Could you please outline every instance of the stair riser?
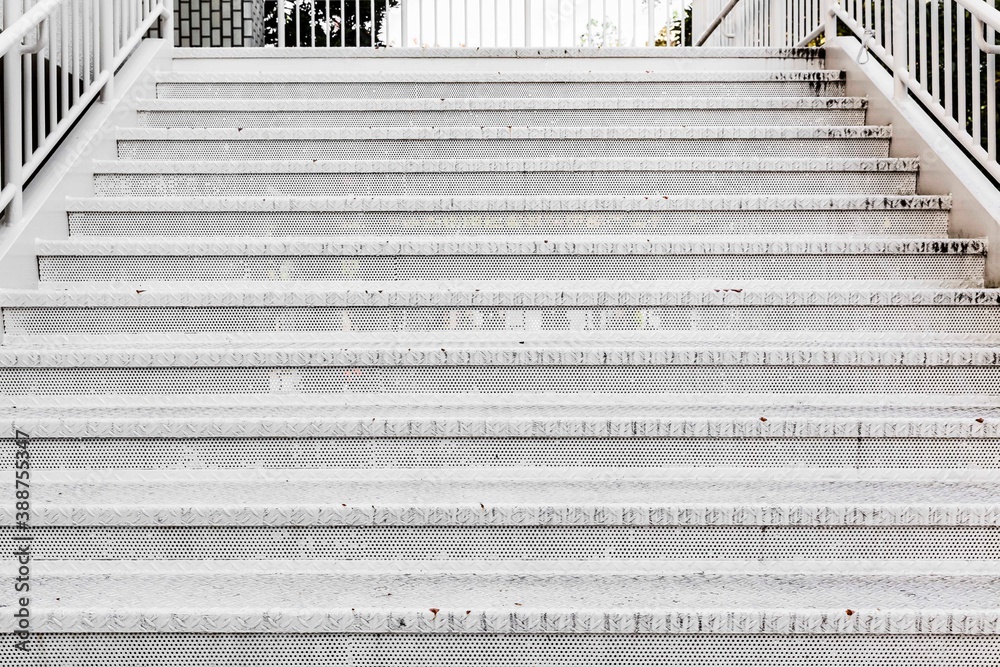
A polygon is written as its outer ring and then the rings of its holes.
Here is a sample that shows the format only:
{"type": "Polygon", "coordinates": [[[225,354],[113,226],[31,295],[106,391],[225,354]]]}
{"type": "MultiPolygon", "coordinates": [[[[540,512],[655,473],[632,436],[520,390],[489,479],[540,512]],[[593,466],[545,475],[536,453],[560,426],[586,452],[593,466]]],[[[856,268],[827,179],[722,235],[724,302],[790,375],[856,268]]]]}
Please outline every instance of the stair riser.
{"type": "Polygon", "coordinates": [[[138,116],[139,127],[188,128],[222,127],[227,128],[336,127],[496,127],[519,126],[546,127],[689,126],[768,126],[791,125],[814,126],[846,126],[863,125],[865,121],[865,109],[647,109],[553,110],[377,111],[263,111],[139,110],[138,116]]]}
{"type": "MultiPolygon", "coordinates": [[[[924,526],[840,527],[785,526],[548,526],[442,526],[314,527],[223,526],[199,528],[177,527],[125,527],[35,528],[31,549],[36,560],[259,560],[322,559],[361,561],[509,561],[513,560],[552,561],[578,560],[619,561],[678,559],[732,560],[783,559],[938,559],[991,560],[1000,558],[1000,530],[988,527],[924,526]]],[[[9,538],[13,531],[5,527],[0,532],[9,538]]]]}
{"type": "Polygon", "coordinates": [[[702,140],[620,140],[605,141],[585,140],[469,140],[423,141],[391,140],[384,141],[248,140],[231,141],[119,140],[118,157],[125,160],[215,160],[224,159],[247,160],[303,159],[343,160],[448,159],[493,159],[559,157],[613,157],[617,158],[706,156],[719,157],[746,156],[811,156],[877,158],[888,156],[889,139],[812,140],[754,139],[702,140]]]}
{"type": "MultiPolygon", "coordinates": [[[[639,472],[668,467],[709,467],[858,469],[993,470],[1000,468],[1000,440],[989,438],[927,437],[847,437],[863,429],[841,425],[782,428],[773,416],[752,426],[730,427],[722,433],[692,424],[686,429],[698,437],[647,437],[629,434],[618,437],[433,437],[416,433],[411,437],[307,437],[308,427],[270,426],[271,437],[243,437],[219,435],[234,430],[205,426],[188,429],[203,432],[203,437],[180,438],[165,436],[96,438],[82,432],[79,438],[32,438],[30,443],[33,470],[77,469],[170,470],[192,469],[219,470],[280,468],[285,469],[393,470],[432,475],[446,470],[493,469],[498,475],[531,468],[594,469],[629,469],[639,472]],[[826,430],[840,433],[843,437],[818,438],[801,435],[826,430]],[[768,432],[788,432],[789,437],[760,437],[768,432]]],[[[0,439],[0,444],[13,455],[14,441],[0,439]]],[[[663,432],[685,432],[681,425],[666,426],[663,432]]],[[[657,431],[637,423],[635,430],[648,433],[657,431]]],[[[348,430],[332,425],[330,431],[348,430]]],[[[969,418],[968,425],[979,425],[969,418]]]]}
{"type": "Polygon", "coordinates": [[[734,394],[776,393],[780,394],[809,393],[856,394],[867,401],[873,395],[914,394],[1000,394],[1000,375],[995,367],[747,366],[554,366],[291,367],[48,368],[0,368],[0,392],[13,396],[110,395],[174,395],[178,394],[265,395],[352,394],[487,394],[501,396],[526,392],[550,392],[588,394],[680,394],[726,392],[734,394]]]}
{"type": "MultiPolygon", "coordinates": [[[[993,636],[951,635],[923,636],[902,635],[768,634],[718,635],[687,634],[508,634],[464,635],[404,633],[400,631],[381,634],[316,633],[304,634],[147,633],[36,634],[31,653],[45,664],[57,665],[83,664],[99,667],[219,667],[237,664],[249,667],[487,667],[503,665],[545,665],[549,667],[606,667],[611,664],[638,667],[689,667],[693,665],[724,665],[728,667],[788,667],[807,664],[811,667],[842,667],[846,665],[876,665],[880,667],[995,667],[1000,638],[993,636]]],[[[0,648],[0,657],[14,662],[24,657],[8,642],[0,648]]]]}
{"type": "Polygon", "coordinates": [[[647,234],[845,234],[875,236],[918,236],[926,238],[947,236],[948,210],[923,210],[818,211],[802,210],[761,211],[644,211],[630,212],[606,211],[420,212],[283,211],[71,212],[69,216],[70,235],[117,236],[210,236],[265,237],[324,235],[469,235],[504,236],[515,233],[594,235],[640,233],[647,234]]]}
{"type": "Polygon", "coordinates": [[[49,337],[104,336],[130,337],[164,333],[165,337],[201,334],[367,332],[482,332],[505,331],[542,332],[627,331],[716,332],[799,332],[830,331],[864,334],[911,332],[966,335],[1000,334],[1000,307],[878,307],[824,306],[776,307],[747,306],[735,307],[695,307],[613,306],[601,308],[486,308],[469,306],[457,308],[410,307],[229,307],[221,305],[208,307],[38,308],[4,308],[2,312],[6,343],[49,337]]]}
{"type": "Polygon", "coordinates": [[[116,256],[39,256],[39,275],[41,282],[230,281],[341,281],[520,280],[666,280],[723,279],[746,280],[856,280],[938,281],[942,286],[973,287],[981,286],[984,263],[983,255],[747,255],[738,257],[705,255],[628,255],[408,256],[391,257],[295,256],[116,256]]]}
{"type": "Polygon", "coordinates": [[[671,82],[600,81],[594,82],[488,82],[402,83],[376,82],[340,83],[322,82],[260,83],[219,81],[202,83],[184,83],[174,82],[157,84],[157,97],[161,99],[367,99],[470,98],[532,98],[536,99],[575,98],[693,97],[697,96],[726,97],[800,97],[809,96],[836,97],[844,95],[846,85],[841,81],[735,81],[671,82]]]}

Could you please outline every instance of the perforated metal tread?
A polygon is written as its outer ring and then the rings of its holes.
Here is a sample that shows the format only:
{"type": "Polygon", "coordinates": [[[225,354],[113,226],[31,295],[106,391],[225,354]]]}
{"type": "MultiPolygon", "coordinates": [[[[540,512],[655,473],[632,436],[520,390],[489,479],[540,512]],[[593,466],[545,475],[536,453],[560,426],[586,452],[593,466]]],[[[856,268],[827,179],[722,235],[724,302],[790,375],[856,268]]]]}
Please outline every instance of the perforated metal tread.
{"type": "MultiPolygon", "coordinates": [[[[209,634],[41,634],[42,641],[33,648],[38,660],[54,664],[82,663],[104,667],[215,667],[237,663],[249,667],[329,667],[332,663],[364,667],[495,667],[499,664],[549,665],[553,667],[605,667],[610,661],[642,667],[689,667],[694,664],[708,664],[724,655],[730,667],[788,667],[806,664],[817,667],[842,667],[846,664],[885,667],[994,667],[1000,638],[986,635],[816,635],[744,634],[740,635],[538,634],[455,635],[314,633],[304,634],[213,633],[209,634]]],[[[15,660],[14,648],[2,645],[0,655],[15,660]]]]}
{"type": "Polygon", "coordinates": [[[985,244],[976,240],[913,240],[777,241],[748,238],[731,241],[679,241],[621,242],[537,240],[480,241],[473,237],[462,241],[452,240],[338,243],[334,241],[278,240],[233,241],[213,239],[197,242],[162,239],[119,241],[89,239],[39,242],[39,280],[53,284],[64,283],[175,281],[329,281],[554,280],[837,280],[877,280],[916,281],[950,287],[981,287],[985,244]]]}
{"type": "Polygon", "coordinates": [[[946,236],[950,198],[937,196],[874,196],[824,195],[714,196],[673,194],[668,196],[572,197],[358,197],[338,198],[308,197],[200,198],[142,197],[69,199],[69,222],[71,235],[116,236],[273,236],[341,234],[436,235],[506,235],[516,232],[583,235],[635,233],[724,234],[844,234],[868,236],[946,236]]]}
{"type": "Polygon", "coordinates": [[[709,95],[842,95],[844,74],[840,71],[759,71],[699,72],[670,71],[606,72],[444,72],[440,73],[402,72],[343,73],[339,72],[221,73],[176,72],[160,74],[157,78],[157,97],[162,98],[312,98],[335,97],[371,98],[456,97],[625,97],[654,94],[709,95]]]}
{"type": "MultiPolygon", "coordinates": [[[[999,578],[995,575],[798,574],[786,567],[783,574],[678,573],[670,575],[613,575],[355,574],[294,573],[289,566],[279,573],[272,565],[256,572],[245,564],[240,574],[201,573],[191,568],[149,574],[149,563],[139,563],[145,569],[109,578],[102,570],[92,574],[48,574],[40,567],[33,618],[37,632],[106,632],[106,621],[115,618],[114,632],[156,631],[267,632],[545,633],[738,634],[763,632],[881,634],[887,633],[980,635],[994,633],[999,578]]],[[[1,629],[9,633],[13,620],[8,614],[1,622],[1,629]]]]}
{"type": "Polygon", "coordinates": [[[198,283],[181,284],[175,287],[140,291],[123,289],[68,292],[64,290],[0,290],[0,308],[131,307],[476,307],[484,308],[581,307],[655,306],[660,307],[755,307],[978,307],[987,308],[1000,305],[1000,289],[896,289],[886,288],[852,289],[835,285],[809,286],[802,283],[774,283],[742,289],[738,286],[702,284],[692,281],[674,283],[653,281],[642,287],[619,281],[596,282],[588,289],[572,282],[541,286],[530,281],[514,281],[507,283],[457,281],[433,285],[404,283],[388,290],[378,283],[331,284],[325,287],[309,284],[269,287],[232,283],[219,290],[207,290],[198,283]]]}
{"type": "MultiPolygon", "coordinates": [[[[214,72],[174,71],[158,72],[154,75],[158,84],[201,83],[415,83],[484,83],[499,82],[522,83],[595,82],[709,82],[784,81],[825,82],[846,80],[846,73],[841,70],[782,71],[762,70],[732,70],[720,72],[694,72],[682,69],[664,68],[646,70],[598,71],[591,70],[555,71],[541,67],[534,71],[481,71],[455,70],[444,72],[406,71],[375,71],[369,72],[349,71],[327,72],[297,69],[277,72],[258,71],[254,72],[236,71],[214,72]]],[[[211,94],[207,86],[204,91],[211,94]]]]}
{"type": "Polygon", "coordinates": [[[833,72],[828,76],[812,76],[823,72],[801,72],[811,76],[790,77],[782,75],[747,77],[714,76],[688,77],[679,80],[666,76],[641,78],[625,75],[564,81],[552,76],[547,82],[533,76],[511,81],[512,77],[467,77],[465,81],[447,79],[460,77],[444,74],[441,81],[399,81],[400,76],[386,77],[381,80],[324,80],[296,75],[273,77],[269,80],[219,81],[218,75],[212,80],[192,81],[177,77],[172,82],[157,81],[156,91],[158,99],[397,99],[444,98],[572,98],[670,96],[758,96],[795,97],[807,96],[828,97],[842,95],[845,89],[844,81],[833,72]]]}
{"type": "MultiPolygon", "coordinates": [[[[236,570],[240,560],[301,562],[322,557],[367,562],[375,573],[380,565],[391,571],[400,561],[441,566],[478,562],[491,573],[524,574],[541,568],[583,573],[598,566],[665,571],[680,559],[703,559],[709,566],[725,559],[785,559],[830,561],[826,573],[868,560],[899,561],[903,569],[918,559],[937,559],[941,570],[972,560],[990,568],[1000,553],[1000,530],[991,527],[959,526],[583,526],[548,525],[544,526],[246,526],[190,527],[168,526],[46,527],[35,530],[31,547],[36,560],[86,559],[143,561],[155,567],[159,561],[186,562],[222,561],[236,570]]],[[[0,527],[0,535],[9,539],[13,531],[0,527]]]]}
{"type": "Polygon", "coordinates": [[[175,161],[94,162],[95,189],[99,196],[156,196],[285,195],[364,196],[397,195],[577,195],[581,194],[659,196],[678,194],[724,194],[734,190],[749,194],[775,194],[792,192],[805,194],[846,193],[901,195],[914,194],[918,164],[916,159],[775,158],[771,159],[573,159],[483,161],[477,160],[438,160],[363,162],[337,161],[266,161],[232,162],[175,161]]]}
{"type": "Polygon", "coordinates": [[[801,127],[583,128],[427,128],[359,128],[346,133],[343,129],[167,129],[145,128],[118,132],[118,156],[122,159],[218,159],[221,155],[233,159],[342,159],[477,158],[588,157],[765,156],[819,155],[834,157],[887,157],[890,128],[870,127],[801,127]]]}
{"type": "Polygon", "coordinates": [[[495,98],[385,100],[242,100],[236,105],[232,100],[182,99],[147,100],[138,102],[138,122],[141,127],[260,127],[487,126],[654,126],[667,124],[684,125],[864,125],[866,100],[858,98],[834,97],[769,97],[747,98],[715,97],[671,98],[563,98],[559,99],[495,98]]]}

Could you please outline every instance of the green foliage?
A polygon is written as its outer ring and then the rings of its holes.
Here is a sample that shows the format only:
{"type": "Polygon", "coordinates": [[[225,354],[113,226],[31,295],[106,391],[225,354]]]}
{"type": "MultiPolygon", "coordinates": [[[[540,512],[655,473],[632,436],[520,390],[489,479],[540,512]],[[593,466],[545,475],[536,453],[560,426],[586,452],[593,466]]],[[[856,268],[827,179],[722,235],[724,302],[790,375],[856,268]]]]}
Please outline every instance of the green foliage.
{"type": "Polygon", "coordinates": [[[386,46],[384,39],[385,14],[388,8],[398,6],[400,0],[376,0],[373,7],[371,0],[306,0],[297,4],[280,0],[268,0],[265,4],[265,45],[278,45],[277,18],[279,3],[285,6],[284,25],[286,46],[340,46],[355,47],[386,46]],[[315,20],[315,43],[313,39],[313,24],[315,20]],[[328,30],[330,35],[328,44],[327,37],[328,30]]]}

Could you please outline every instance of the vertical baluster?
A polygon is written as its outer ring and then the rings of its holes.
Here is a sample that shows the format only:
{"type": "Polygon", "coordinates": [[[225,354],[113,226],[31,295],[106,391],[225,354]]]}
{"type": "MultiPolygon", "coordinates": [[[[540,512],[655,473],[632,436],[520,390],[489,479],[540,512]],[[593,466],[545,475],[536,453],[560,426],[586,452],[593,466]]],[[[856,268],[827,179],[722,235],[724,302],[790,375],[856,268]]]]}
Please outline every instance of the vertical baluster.
{"type": "Polygon", "coordinates": [[[901,0],[906,11],[907,23],[908,49],[908,73],[911,79],[916,79],[918,75],[917,70],[916,33],[915,0],[901,0]]]}
{"type": "Polygon", "coordinates": [[[531,0],[524,0],[524,44],[526,47],[531,46],[531,0]]]}
{"type": "Polygon", "coordinates": [[[82,43],[81,48],[83,57],[82,74],[84,83],[83,87],[84,91],[88,90],[91,86],[92,79],[91,75],[92,35],[92,27],[91,23],[93,20],[91,9],[91,2],[85,0],[83,3],[83,10],[82,43]]]}
{"type": "Polygon", "coordinates": [[[546,0],[537,0],[541,7],[541,46],[544,47],[548,45],[547,16],[547,4],[546,0]]]}
{"type": "MultiPolygon", "coordinates": [[[[37,101],[34,105],[35,118],[34,121],[35,132],[37,133],[37,145],[41,145],[44,140],[46,133],[45,92],[44,51],[40,51],[32,56],[35,70],[34,83],[35,81],[34,92],[37,101]]],[[[44,40],[44,25],[39,25],[36,31],[37,40],[44,40]]]]}
{"type": "Polygon", "coordinates": [[[424,14],[423,0],[417,0],[417,4],[418,20],[416,40],[418,48],[423,45],[424,37],[424,25],[423,12],[424,14]]]}
{"type": "MultiPolygon", "coordinates": [[[[982,121],[981,106],[982,102],[981,91],[981,52],[974,38],[970,42],[970,50],[971,54],[970,67],[972,90],[971,114],[972,118],[972,135],[976,147],[982,148],[982,121]]],[[[973,31],[978,28],[973,20],[972,27],[973,31]]]]}
{"type": "Polygon", "coordinates": [[[323,33],[325,38],[325,46],[328,48],[332,47],[332,29],[331,6],[331,0],[325,0],[325,10],[324,17],[325,17],[323,33]]]}
{"type": "Polygon", "coordinates": [[[346,47],[347,30],[346,13],[346,5],[349,0],[340,0],[340,25],[339,29],[340,33],[340,47],[346,47]]]}
{"type": "Polygon", "coordinates": [[[966,59],[968,46],[966,42],[965,28],[966,22],[966,10],[956,3],[956,12],[957,24],[956,28],[957,66],[957,79],[956,86],[958,94],[958,121],[962,131],[968,132],[967,109],[968,102],[967,98],[968,90],[966,86],[966,59]]]}
{"type": "Polygon", "coordinates": [[[514,0],[508,0],[508,21],[509,29],[508,27],[509,46],[514,48],[514,4],[515,6],[514,0]]]}
{"type": "Polygon", "coordinates": [[[953,58],[952,54],[953,44],[952,34],[953,24],[952,18],[953,12],[952,0],[943,0],[944,16],[944,79],[943,100],[945,110],[949,117],[953,117],[953,76],[952,72],[953,62],[953,58]]]}
{"type": "Polygon", "coordinates": [[[46,52],[47,52],[46,64],[47,94],[46,105],[48,117],[48,131],[52,133],[58,122],[58,79],[56,57],[58,43],[57,38],[59,21],[57,8],[48,18],[47,25],[48,34],[46,52]]]}
{"type": "Polygon", "coordinates": [[[493,41],[494,47],[499,47],[499,0],[493,0],[494,30],[493,41]]]}
{"type": "Polygon", "coordinates": [[[361,44],[361,0],[355,0],[355,47],[359,47],[361,44]]]}
{"type": "MultiPolygon", "coordinates": [[[[989,160],[996,161],[997,155],[997,139],[996,135],[998,122],[996,100],[997,79],[996,74],[996,55],[986,54],[987,70],[986,110],[985,117],[987,124],[987,151],[989,160]]],[[[986,31],[986,39],[988,44],[996,44],[996,32],[989,27],[986,31]]]]}
{"type": "Polygon", "coordinates": [[[563,9],[562,0],[555,0],[556,4],[556,37],[554,46],[557,47],[561,46],[562,42],[563,24],[563,9]]]}
{"type": "Polygon", "coordinates": [[[940,27],[938,4],[936,0],[932,0],[929,5],[931,13],[931,28],[930,63],[930,79],[928,83],[929,89],[936,100],[940,103],[941,99],[940,82],[940,64],[941,60],[939,31],[940,27]]]}
{"type": "Polygon", "coordinates": [[[449,0],[448,17],[448,47],[455,47],[454,34],[454,19],[455,11],[454,0],[449,0]]]}
{"type": "MultiPolygon", "coordinates": [[[[34,119],[31,102],[33,86],[33,78],[32,57],[28,55],[22,55],[21,74],[22,89],[21,94],[23,130],[22,134],[23,148],[23,158],[26,162],[31,158],[33,151],[33,135],[34,119]]],[[[10,57],[18,57],[14,55],[10,57]]]]}
{"type": "Polygon", "coordinates": [[[70,62],[69,56],[70,28],[69,6],[65,3],[60,10],[60,46],[61,84],[60,117],[65,117],[68,113],[69,108],[70,80],[69,74],[70,62]]]}

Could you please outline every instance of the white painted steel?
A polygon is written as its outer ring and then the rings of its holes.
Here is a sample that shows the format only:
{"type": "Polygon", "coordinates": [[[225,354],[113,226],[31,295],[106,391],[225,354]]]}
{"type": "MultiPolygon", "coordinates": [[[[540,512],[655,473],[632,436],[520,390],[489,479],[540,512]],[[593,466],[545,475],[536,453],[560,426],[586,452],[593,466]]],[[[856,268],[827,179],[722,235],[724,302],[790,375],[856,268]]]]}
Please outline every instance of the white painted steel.
{"type": "Polygon", "coordinates": [[[886,0],[883,12],[865,11],[865,5],[851,2],[833,4],[828,10],[862,40],[870,30],[875,38],[866,40],[866,46],[894,75],[896,100],[901,102],[912,95],[976,161],[993,179],[1000,179],[1000,165],[997,161],[996,138],[1000,125],[1000,111],[996,103],[996,63],[1000,50],[995,37],[1000,28],[1000,11],[983,0],[948,0],[940,5],[909,0],[886,0]],[[939,32],[942,24],[945,38],[942,58],[939,32]],[[952,25],[958,37],[953,42],[952,25]],[[968,25],[972,35],[964,34],[968,25]],[[929,12],[931,27],[926,25],[929,12]]]}
{"type": "Polygon", "coordinates": [[[23,213],[23,186],[38,169],[94,99],[110,100],[113,96],[114,74],[152,27],[157,26],[167,34],[172,34],[172,0],[102,0],[98,3],[81,0],[39,0],[21,15],[22,0],[4,0],[5,29],[0,34],[0,56],[4,72],[3,95],[4,132],[0,160],[0,213],[6,213],[9,224],[19,222],[23,213]],[[34,34],[34,40],[27,45],[23,40],[34,34]]]}
{"type": "MultiPolygon", "coordinates": [[[[300,47],[213,58],[204,72],[178,71],[160,78],[160,99],[140,102],[141,124],[108,134],[100,155],[126,159],[87,163],[94,187],[66,201],[69,239],[48,233],[34,246],[43,289],[0,292],[0,421],[29,435],[32,459],[36,651],[53,664],[291,664],[442,665],[513,664],[993,665],[1000,551],[1000,295],[982,287],[986,240],[948,237],[952,199],[922,179],[888,128],[867,126],[865,102],[842,96],[840,72],[817,71],[821,58],[785,62],[754,48],[727,52],[770,62],[761,74],[710,48],[700,57],[677,47],[654,57],[617,44],[584,63],[565,53],[529,62],[406,48],[402,57],[377,54],[346,75],[328,68],[353,61],[300,47]]],[[[407,29],[460,34],[463,21],[440,22],[457,3],[424,1],[407,29]]],[[[549,43],[568,32],[557,23],[532,25],[530,39],[549,43]]],[[[0,506],[0,534],[14,535],[12,505],[0,506]]],[[[0,433],[0,456],[13,461],[17,441],[0,433]]],[[[593,2],[594,10],[616,18],[615,3],[593,2]]],[[[308,40],[323,40],[328,31],[308,24],[308,40]]],[[[773,24],[747,24],[780,36],[773,24]]]]}

